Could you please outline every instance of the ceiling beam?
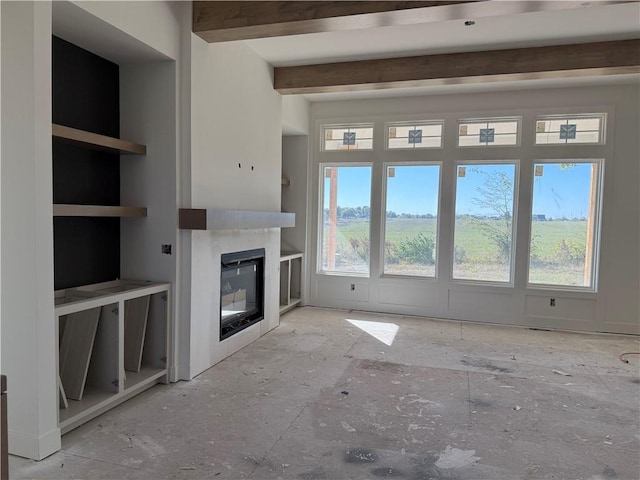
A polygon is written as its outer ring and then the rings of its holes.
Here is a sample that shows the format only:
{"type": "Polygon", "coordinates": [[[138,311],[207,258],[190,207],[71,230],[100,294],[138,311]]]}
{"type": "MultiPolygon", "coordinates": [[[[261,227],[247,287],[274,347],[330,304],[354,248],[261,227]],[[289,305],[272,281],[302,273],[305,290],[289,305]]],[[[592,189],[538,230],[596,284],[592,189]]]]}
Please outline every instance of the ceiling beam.
{"type": "MultiPolygon", "coordinates": [[[[459,20],[470,20],[486,17],[575,8],[587,8],[590,3],[583,0],[538,0],[534,1],[514,0],[480,0],[388,1],[228,1],[193,1],[192,31],[209,43],[217,42],[325,32],[459,20]]],[[[597,5],[624,3],[631,0],[599,1],[597,5]]]]}
{"type": "Polygon", "coordinates": [[[436,85],[586,76],[632,73],[640,73],[640,39],[542,47],[444,54],[408,57],[274,68],[274,87],[280,94],[304,94],[436,85]]]}
{"type": "Polygon", "coordinates": [[[445,0],[441,1],[193,1],[193,32],[209,42],[216,42],[343,30],[413,23],[417,23],[416,14],[424,16],[427,10],[440,10],[449,5],[457,5],[487,0],[445,0]]]}

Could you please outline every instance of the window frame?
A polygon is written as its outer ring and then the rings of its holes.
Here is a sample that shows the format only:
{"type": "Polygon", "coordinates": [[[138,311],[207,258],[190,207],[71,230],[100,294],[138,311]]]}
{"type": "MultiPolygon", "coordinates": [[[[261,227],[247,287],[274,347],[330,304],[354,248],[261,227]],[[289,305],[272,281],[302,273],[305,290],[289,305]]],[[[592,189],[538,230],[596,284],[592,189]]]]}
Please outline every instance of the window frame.
{"type": "MultiPolygon", "coordinates": [[[[331,161],[327,162],[319,162],[318,167],[318,207],[316,210],[318,215],[316,249],[317,249],[316,262],[316,275],[371,278],[371,250],[369,254],[368,269],[367,273],[334,271],[323,269],[323,248],[324,226],[323,218],[324,202],[324,168],[329,167],[369,167],[371,170],[369,199],[369,208],[372,209],[374,170],[375,166],[373,161],[361,162],[342,162],[331,161]]],[[[372,222],[370,213],[369,224],[369,241],[371,245],[372,233],[372,222]]]]}
{"type": "Polygon", "coordinates": [[[376,131],[375,122],[359,122],[355,123],[327,124],[320,124],[320,152],[323,153],[341,153],[340,154],[348,152],[370,152],[375,150],[376,131]],[[368,149],[346,149],[326,150],[326,130],[337,129],[357,129],[359,128],[371,128],[372,130],[371,138],[372,146],[368,149]]]}
{"type": "Polygon", "coordinates": [[[515,268],[517,257],[517,236],[519,213],[518,209],[520,174],[520,159],[487,159],[485,160],[455,160],[454,165],[453,185],[452,194],[453,194],[451,230],[451,255],[450,260],[451,264],[451,280],[451,284],[476,285],[510,288],[515,288],[515,268]],[[458,166],[468,166],[469,165],[514,165],[514,178],[512,206],[512,226],[511,251],[509,269],[509,282],[486,280],[463,279],[454,277],[455,259],[456,219],[456,215],[458,184],[458,166]]]}
{"type": "Polygon", "coordinates": [[[445,124],[445,120],[418,120],[414,121],[397,121],[385,122],[384,131],[384,150],[389,152],[400,151],[404,152],[409,151],[438,150],[442,150],[444,146],[445,124]],[[440,144],[438,147],[407,147],[389,148],[389,129],[392,127],[398,127],[415,126],[418,125],[441,125],[440,144]]]}
{"type": "MultiPolygon", "coordinates": [[[[556,158],[532,159],[531,171],[532,177],[531,184],[532,188],[531,201],[531,210],[529,220],[529,236],[527,244],[526,288],[534,290],[543,290],[577,292],[592,293],[598,293],[598,282],[599,276],[603,210],[604,179],[605,158],[556,158]],[[594,163],[598,164],[598,177],[596,181],[597,187],[594,224],[593,243],[593,253],[591,263],[591,286],[577,286],[530,282],[531,256],[531,244],[533,232],[532,224],[533,222],[533,205],[535,174],[535,166],[541,164],[557,164],[560,163],[573,163],[590,164],[594,163]]],[[[550,144],[556,146],[561,144],[550,144]]]]}
{"type": "Polygon", "coordinates": [[[501,116],[499,117],[462,118],[456,120],[456,148],[467,149],[474,148],[478,148],[482,149],[491,147],[502,148],[521,148],[522,136],[522,116],[501,116]],[[513,144],[490,144],[468,145],[460,145],[460,125],[463,124],[478,123],[505,122],[507,121],[511,122],[515,121],[517,125],[516,132],[516,142],[513,144]]]}
{"type": "Polygon", "coordinates": [[[546,115],[536,115],[534,123],[535,127],[533,142],[533,147],[540,147],[577,146],[602,146],[606,145],[606,134],[607,112],[601,112],[599,113],[554,114],[546,115]],[[537,143],[537,125],[539,121],[551,121],[564,119],[568,121],[571,119],[586,119],[589,118],[600,118],[599,142],[567,142],[567,141],[559,143],[537,143]]]}
{"type": "Polygon", "coordinates": [[[383,180],[381,196],[382,202],[381,216],[380,259],[380,278],[413,279],[421,281],[437,281],[439,278],[440,248],[439,244],[441,217],[443,174],[443,161],[434,161],[422,160],[420,161],[407,162],[397,161],[383,162],[383,180]],[[386,218],[387,194],[388,196],[386,174],[388,167],[396,167],[399,166],[439,166],[438,193],[438,206],[436,228],[436,254],[434,259],[435,265],[435,269],[434,276],[412,275],[406,275],[389,273],[385,273],[385,246],[387,225],[386,218]]]}

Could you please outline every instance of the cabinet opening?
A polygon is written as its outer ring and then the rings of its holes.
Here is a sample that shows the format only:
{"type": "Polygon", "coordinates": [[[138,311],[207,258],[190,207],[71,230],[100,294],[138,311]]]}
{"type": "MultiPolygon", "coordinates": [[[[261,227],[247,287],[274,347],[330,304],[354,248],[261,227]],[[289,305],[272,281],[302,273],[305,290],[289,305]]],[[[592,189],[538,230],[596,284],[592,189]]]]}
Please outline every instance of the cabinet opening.
{"type": "Polygon", "coordinates": [[[124,336],[124,346],[125,390],[158,377],[166,372],[167,364],[167,292],[161,292],[125,301],[124,336]]]}

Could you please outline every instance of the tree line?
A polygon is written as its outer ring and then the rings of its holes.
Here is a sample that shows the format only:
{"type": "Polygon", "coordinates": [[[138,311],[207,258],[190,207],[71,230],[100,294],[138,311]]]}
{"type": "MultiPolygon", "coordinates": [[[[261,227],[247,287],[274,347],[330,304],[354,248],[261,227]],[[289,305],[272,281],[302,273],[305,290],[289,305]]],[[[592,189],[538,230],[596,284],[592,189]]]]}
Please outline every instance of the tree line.
{"type": "MultiPolygon", "coordinates": [[[[342,219],[370,219],[370,206],[346,207],[337,206],[337,218],[342,219]]],[[[437,217],[431,214],[421,214],[399,213],[392,211],[387,211],[387,218],[411,218],[432,219],[437,217]]],[[[329,216],[329,210],[327,207],[324,211],[325,216],[329,216]]]]}

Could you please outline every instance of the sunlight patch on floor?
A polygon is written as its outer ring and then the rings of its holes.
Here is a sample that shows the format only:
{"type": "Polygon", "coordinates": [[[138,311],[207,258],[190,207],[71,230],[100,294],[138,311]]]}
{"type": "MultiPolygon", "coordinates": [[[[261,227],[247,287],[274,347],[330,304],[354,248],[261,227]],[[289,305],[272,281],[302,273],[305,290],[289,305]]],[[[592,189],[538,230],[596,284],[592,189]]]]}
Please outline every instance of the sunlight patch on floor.
{"type": "Polygon", "coordinates": [[[392,323],[380,322],[347,319],[345,320],[372,336],[386,345],[391,346],[399,329],[398,325],[392,323]]]}

